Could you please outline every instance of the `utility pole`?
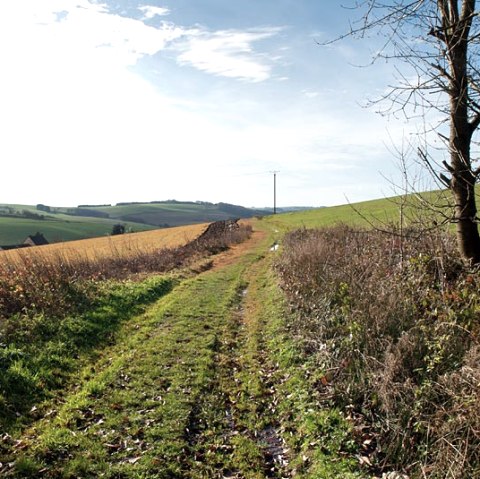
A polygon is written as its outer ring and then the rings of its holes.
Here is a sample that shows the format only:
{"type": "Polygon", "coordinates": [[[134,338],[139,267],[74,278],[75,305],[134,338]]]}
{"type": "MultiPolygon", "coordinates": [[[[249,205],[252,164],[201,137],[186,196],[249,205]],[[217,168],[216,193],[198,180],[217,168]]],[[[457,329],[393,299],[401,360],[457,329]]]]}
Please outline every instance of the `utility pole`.
{"type": "Polygon", "coordinates": [[[272,214],[276,214],[276,174],[280,172],[277,170],[272,171],[270,172],[273,173],[274,181],[274,213],[272,214]]]}

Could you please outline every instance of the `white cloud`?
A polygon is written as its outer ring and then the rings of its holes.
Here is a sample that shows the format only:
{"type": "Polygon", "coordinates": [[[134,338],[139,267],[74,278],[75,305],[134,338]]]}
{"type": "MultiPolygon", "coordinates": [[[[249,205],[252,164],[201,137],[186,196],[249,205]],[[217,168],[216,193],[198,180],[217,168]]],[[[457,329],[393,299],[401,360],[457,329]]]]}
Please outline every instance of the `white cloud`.
{"type": "MultiPolygon", "coordinates": [[[[201,28],[187,28],[164,21],[157,27],[146,25],[141,21],[110,13],[104,5],[82,0],[44,0],[40,2],[33,0],[11,0],[0,6],[0,39],[4,45],[14,45],[9,50],[16,57],[9,60],[18,62],[19,52],[29,56],[35,51],[38,59],[57,57],[55,61],[80,64],[89,63],[105,67],[114,63],[119,66],[135,65],[142,57],[154,54],[169,47],[178,52],[178,62],[183,65],[188,64],[206,73],[254,82],[261,82],[271,77],[273,59],[255,52],[252,44],[272,37],[279,32],[278,27],[247,31],[230,30],[211,31],[201,28]]],[[[144,14],[143,20],[170,13],[168,9],[161,7],[143,6],[139,8],[144,14]]]]}
{"type": "Polygon", "coordinates": [[[320,92],[316,91],[302,90],[302,92],[301,93],[306,97],[310,99],[312,99],[316,98],[320,96],[320,92]]]}
{"type": "MultiPolygon", "coordinates": [[[[261,82],[274,77],[273,89],[286,85],[273,75],[274,57],[258,53],[257,43],[271,39],[282,30],[274,28],[210,31],[203,27],[187,28],[165,21],[154,27],[142,21],[113,14],[102,4],[81,0],[0,0],[0,57],[2,72],[0,79],[0,157],[4,159],[1,173],[7,178],[22,178],[22,185],[9,182],[2,186],[2,201],[56,204],[98,203],[176,198],[234,202],[261,206],[270,202],[270,176],[246,176],[259,170],[280,170],[281,203],[329,204],[342,201],[344,188],[340,174],[344,171],[357,181],[357,172],[369,170],[365,163],[377,160],[384,153],[371,145],[379,140],[380,121],[371,123],[332,93],[325,94],[322,86],[304,84],[285,99],[273,90],[271,98],[260,98],[255,94],[231,98],[231,90],[206,91],[204,98],[168,98],[131,68],[143,58],[165,50],[178,56],[178,62],[209,74],[250,82],[261,82]],[[328,187],[335,183],[336,196],[331,192],[328,202],[322,199],[317,186],[323,182],[328,187]]],[[[144,6],[144,20],[163,13],[144,6]]],[[[155,65],[160,75],[164,64],[155,65]]],[[[185,77],[188,81],[189,68],[184,68],[185,77]]]]}
{"type": "Polygon", "coordinates": [[[147,25],[140,21],[109,13],[104,7],[84,0],[44,0],[40,2],[29,0],[16,0],[0,6],[0,40],[2,47],[2,55],[3,67],[14,71],[19,76],[31,76],[32,67],[36,69],[36,73],[47,74],[55,79],[58,71],[70,69],[86,72],[97,68],[99,75],[112,66],[123,68],[137,63],[139,59],[147,55],[152,55],[165,48],[167,44],[185,34],[186,30],[165,21],[158,29],[147,25]],[[58,13],[62,13],[61,20],[58,20],[58,13]]]}
{"type": "Polygon", "coordinates": [[[191,32],[186,41],[177,43],[176,48],[183,52],[177,57],[180,64],[188,64],[198,69],[215,75],[240,79],[252,82],[261,82],[270,78],[272,68],[271,63],[272,59],[254,52],[253,43],[270,38],[279,32],[280,28],[267,28],[258,30],[243,31],[231,30],[212,32],[201,30],[191,32]]]}
{"type": "Polygon", "coordinates": [[[144,20],[147,20],[155,18],[157,16],[163,16],[167,15],[171,12],[168,8],[152,6],[142,6],[138,9],[144,13],[144,20]]]}

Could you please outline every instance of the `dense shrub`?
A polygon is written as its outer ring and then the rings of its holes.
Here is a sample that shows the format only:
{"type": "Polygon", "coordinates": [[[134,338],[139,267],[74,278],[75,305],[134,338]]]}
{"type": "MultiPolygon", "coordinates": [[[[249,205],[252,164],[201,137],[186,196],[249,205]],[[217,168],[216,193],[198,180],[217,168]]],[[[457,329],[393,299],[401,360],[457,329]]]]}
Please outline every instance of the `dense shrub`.
{"type": "Polygon", "coordinates": [[[372,427],[377,433],[365,442],[365,436],[359,433],[361,450],[379,470],[393,464],[402,468],[413,477],[463,478],[480,477],[480,414],[478,407],[480,396],[480,273],[463,269],[452,236],[443,233],[420,234],[410,231],[401,236],[340,226],[331,229],[294,231],[285,237],[283,253],[276,266],[292,307],[296,312],[291,331],[301,343],[305,352],[315,358],[318,366],[318,388],[325,391],[325,396],[349,412],[358,432],[372,427]]]}

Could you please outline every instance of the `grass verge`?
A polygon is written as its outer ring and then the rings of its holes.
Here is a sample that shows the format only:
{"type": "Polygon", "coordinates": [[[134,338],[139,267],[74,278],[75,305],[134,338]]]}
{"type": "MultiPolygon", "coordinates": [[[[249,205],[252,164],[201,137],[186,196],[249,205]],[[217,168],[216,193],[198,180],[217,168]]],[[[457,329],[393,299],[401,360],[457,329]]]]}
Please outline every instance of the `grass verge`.
{"type": "Polygon", "coordinates": [[[87,307],[61,318],[38,314],[32,317],[19,315],[2,324],[1,335],[4,339],[0,346],[0,428],[5,433],[28,424],[44,412],[41,403],[53,397],[70,382],[72,374],[95,357],[98,350],[114,342],[116,333],[122,322],[141,311],[148,305],[169,292],[177,280],[172,276],[154,276],[140,283],[130,281],[118,282],[108,281],[92,286],[94,292],[87,307]]]}
{"type": "Polygon", "coordinates": [[[276,417],[276,427],[285,444],[284,471],[290,476],[302,479],[332,479],[341,477],[346,479],[371,477],[366,471],[362,471],[357,458],[358,449],[353,440],[352,424],[342,412],[327,403],[318,388],[315,360],[305,354],[298,337],[292,334],[291,324],[292,316],[286,312],[287,308],[284,297],[278,287],[276,278],[270,268],[259,273],[260,289],[258,293],[258,310],[265,320],[264,343],[268,351],[269,363],[269,382],[273,399],[270,403],[272,417],[276,417]]]}
{"type": "Polygon", "coordinates": [[[85,369],[79,379],[79,390],[67,398],[65,404],[56,412],[55,417],[41,421],[23,437],[27,447],[10,449],[7,461],[15,463],[15,469],[6,473],[18,477],[35,474],[40,477],[189,477],[186,471],[195,469],[190,452],[192,447],[190,427],[199,404],[215,380],[215,359],[232,305],[237,301],[240,277],[237,265],[222,274],[207,274],[184,282],[143,316],[137,317],[128,323],[118,337],[118,343],[106,351],[95,365],[85,369]]]}

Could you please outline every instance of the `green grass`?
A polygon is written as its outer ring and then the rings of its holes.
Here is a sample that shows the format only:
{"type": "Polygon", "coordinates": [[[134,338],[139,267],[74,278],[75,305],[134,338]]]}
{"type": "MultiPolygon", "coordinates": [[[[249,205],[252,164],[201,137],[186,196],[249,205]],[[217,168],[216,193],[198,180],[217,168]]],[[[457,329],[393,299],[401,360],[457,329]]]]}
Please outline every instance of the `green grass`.
{"type": "MultiPolygon", "coordinates": [[[[10,245],[22,243],[28,235],[32,235],[40,231],[50,243],[90,238],[107,235],[111,233],[113,225],[118,223],[118,220],[83,217],[76,217],[65,215],[57,215],[52,219],[37,220],[18,217],[0,217],[0,245],[10,245]]],[[[154,229],[154,227],[137,223],[127,222],[125,224],[127,229],[134,231],[141,231],[154,229]]]]}
{"type": "MultiPolygon", "coordinates": [[[[311,228],[331,226],[340,223],[344,223],[354,226],[360,226],[369,227],[373,225],[381,228],[393,223],[399,223],[400,220],[402,197],[392,197],[355,203],[290,213],[285,213],[265,218],[268,223],[274,225],[281,233],[301,227],[311,228]]],[[[406,224],[422,219],[432,218],[431,213],[420,210],[418,198],[409,195],[403,208],[404,220],[406,224]]],[[[440,204],[445,203],[445,198],[449,199],[448,192],[446,196],[439,192],[422,193],[423,198],[433,204],[440,204]]]]}
{"type": "Polygon", "coordinates": [[[351,479],[371,476],[361,471],[354,456],[356,448],[352,440],[351,426],[340,411],[327,408],[321,399],[316,382],[322,373],[316,369],[313,358],[305,357],[300,346],[290,334],[287,308],[269,263],[255,273],[257,288],[255,292],[264,323],[262,334],[264,342],[261,349],[266,351],[272,374],[270,381],[275,399],[275,405],[272,414],[281,430],[289,451],[289,471],[295,471],[295,476],[299,479],[333,479],[340,478],[351,479]]]}
{"type": "Polygon", "coordinates": [[[22,460],[20,465],[38,463],[41,468],[54,468],[56,477],[97,477],[100,473],[108,477],[164,477],[184,477],[185,470],[195,470],[194,457],[187,453],[193,449],[193,414],[215,381],[215,359],[228,318],[228,310],[238,297],[239,270],[235,269],[226,274],[198,278],[184,282],[177,290],[162,301],[145,316],[136,317],[125,329],[119,343],[105,354],[105,359],[96,364],[94,377],[89,369],[84,371],[80,390],[68,398],[54,421],[47,421],[36,430],[37,438],[31,449],[33,453],[22,460]]]}
{"type": "Polygon", "coordinates": [[[121,323],[143,309],[148,304],[170,291],[176,281],[171,277],[158,277],[149,278],[141,283],[134,283],[130,281],[116,282],[92,283],[90,291],[86,291],[83,298],[76,298],[84,304],[78,306],[78,310],[60,319],[39,314],[32,318],[17,315],[4,320],[2,326],[2,339],[7,343],[0,346],[0,430],[11,432],[34,419],[28,412],[33,406],[37,410],[41,402],[52,397],[68,384],[72,376],[82,364],[92,360],[97,350],[112,342],[121,323]]]}

